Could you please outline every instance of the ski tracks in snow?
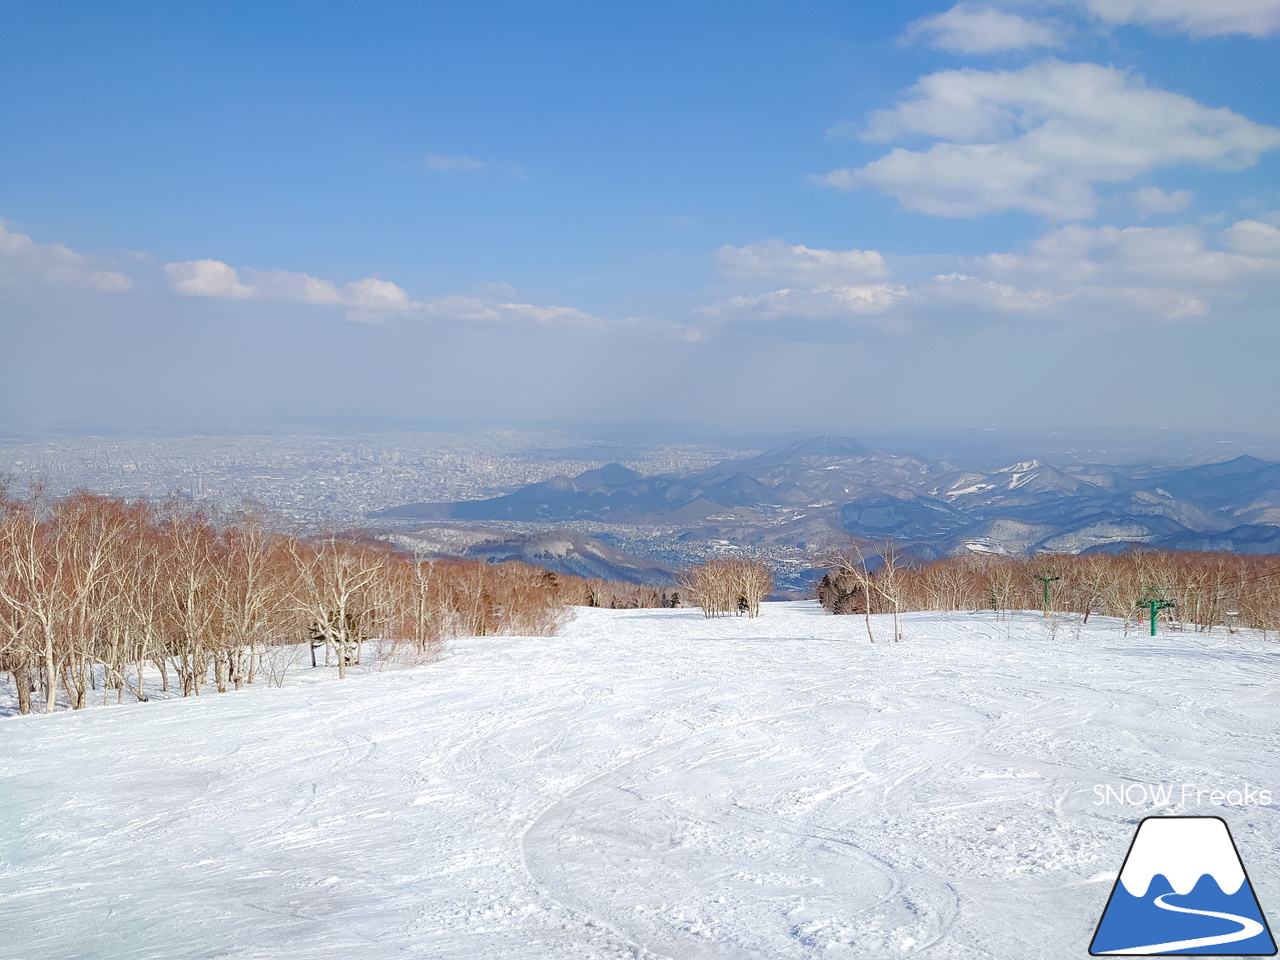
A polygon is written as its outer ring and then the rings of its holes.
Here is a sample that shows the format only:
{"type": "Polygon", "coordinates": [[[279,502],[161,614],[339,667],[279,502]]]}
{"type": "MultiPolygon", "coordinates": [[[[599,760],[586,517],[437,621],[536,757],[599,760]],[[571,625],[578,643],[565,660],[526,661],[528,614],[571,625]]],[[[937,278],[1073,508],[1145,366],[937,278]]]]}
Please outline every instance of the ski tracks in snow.
{"type": "MultiPolygon", "coordinates": [[[[0,938],[0,958],[339,958],[736,960],[925,955],[957,960],[1034,956],[1048,960],[1081,956],[1106,894],[1092,879],[1118,867],[1136,810],[1092,806],[1095,782],[1226,782],[1280,772],[1274,747],[1277,661],[1269,646],[1186,635],[1156,647],[1100,621],[1069,640],[1030,616],[908,615],[904,644],[867,644],[861,619],[825,617],[813,604],[767,604],[761,619],[704,620],[698,611],[584,611],[556,638],[480,638],[457,641],[442,662],[411,671],[62,716],[1,720],[0,893],[12,937],[0,938]]],[[[1274,817],[1252,822],[1258,876],[1280,867],[1274,817]]]]}

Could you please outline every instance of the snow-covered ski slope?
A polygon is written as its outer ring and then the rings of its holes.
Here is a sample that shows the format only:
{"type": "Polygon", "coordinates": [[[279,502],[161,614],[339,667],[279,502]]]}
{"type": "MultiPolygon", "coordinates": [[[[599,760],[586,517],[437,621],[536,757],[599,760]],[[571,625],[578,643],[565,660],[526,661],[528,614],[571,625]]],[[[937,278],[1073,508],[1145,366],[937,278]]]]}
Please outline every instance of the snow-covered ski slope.
{"type": "MultiPolygon", "coordinates": [[[[1035,614],[908,614],[903,644],[868,643],[861,617],[828,617],[813,603],[766,604],[759,619],[704,620],[698,610],[584,610],[554,638],[484,638],[455,641],[442,661],[412,670],[117,708],[0,720],[0,958],[470,958],[869,958],[918,953],[946,959],[1083,957],[1139,818],[1153,812],[1218,814],[1229,822],[1265,914],[1280,916],[1280,699],[1280,644],[1255,637],[1190,634],[1123,637],[1116,622],[1050,624],[1035,614]],[[1203,789],[1270,788],[1273,805],[1096,805],[1095,785],[1184,784],[1203,789]]],[[[876,619],[877,640],[888,639],[888,619],[876,619]]]]}

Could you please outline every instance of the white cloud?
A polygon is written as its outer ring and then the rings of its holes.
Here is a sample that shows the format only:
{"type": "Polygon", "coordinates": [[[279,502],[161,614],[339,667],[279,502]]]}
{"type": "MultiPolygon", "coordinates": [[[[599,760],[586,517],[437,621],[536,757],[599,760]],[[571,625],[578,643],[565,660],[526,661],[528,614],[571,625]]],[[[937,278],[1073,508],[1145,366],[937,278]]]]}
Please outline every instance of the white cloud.
{"type": "Polygon", "coordinates": [[[428,315],[448,319],[476,322],[494,322],[502,320],[502,316],[493,299],[484,297],[461,295],[449,295],[423,305],[424,312],[428,315]]]}
{"type": "Polygon", "coordinates": [[[515,302],[506,302],[497,304],[497,309],[502,313],[504,319],[528,319],[545,326],[601,326],[605,323],[602,319],[575,308],[560,306],[541,306],[532,304],[515,302]]]}
{"type": "Polygon", "coordinates": [[[1280,230],[1269,224],[1254,220],[1242,220],[1223,231],[1219,238],[1223,245],[1240,254],[1262,257],[1280,258],[1280,230]]]}
{"type": "MultiPolygon", "coordinates": [[[[252,295],[260,298],[288,302],[308,303],[319,305],[342,305],[345,299],[333,283],[306,274],[275,269],[263,271],[248,269],[247,273],[251,281],[252,295]]],[[[228,271],[232,269],[222,264],[228,271]]]]}
{"type": "Polygon", "coordinates": [[[210,259],[169,263],[164,266],[165,273],[169,277],[171,290],[179,295],[231,299],[247,299],[259,295],[254,287],[242,283],[235,269],[223,262],[210,259]]]}
{"type": "Polygon", "coordinates": [[[903,39],[909,42],[920,41],[933,48],[959,54],[983,54],[1036,47],[1054,47],[1062,45],[1054,25],[1028,19],[990,7],[962,1],[946,12],[915,21],[907,29],[903,39]]]}
{"type": "Polygon", "coordinates": [[[699,310],[700,314],[714,320],[734,321],[817,320],[837,320],[860,319],[883,314],[909,293],[906,287],[893,284],[871,284],[867,285],[825,285],[804,289],[783,288],[760,294],[733,296],[699,310]]]}
{"type": "Polygon", "coordinates": [[[236,269],[216,259],[165,264],[172,291],[180,295],[241,300],[250,299],[344,307],[349,320],[356,322],[378,322],[395,315],[481,322],[538,324],[544,326],[604,326],[605,320],[571,307],[539,305],[514,301],[515,289],[506,284],[491,285],[480,295],[452,295],[426,302],[412,301],[404,289],[387,280],[371,277],[340,285],[307,274],[278,270],[244,270],[249,282],[244,282],[236,269]]]}
{"type": "MultiPolygon", "coordinates": [[[[1066,280],[1138,280],[1158,284],[1177,282],[1204,284],[1231,284],[1275,269],[1276,264],[1262,257],[1206,249],[1206,239],[1201,229],[1183,224],[1169,227],[1088,227],[1072,225],[1052,231],[1033,245],[1033,253],[1020,261],[1027,268],[1063,275],[1066,280]]],[[[1230,235],[1241,224],[1237,224],[1223,233],[1230,235]]],[[[1007,270],[1013,260],[998,266],[1007,270]]]]}
{"type": "Polygon", "coordinates": [[[709,322],[823,320],[891,333],[1013,321],[1043,320],[1075,325],[1099,319],[1115,323],[1138,319],[1179,320],[1210,316],[1219,305],[1259,306],[1272,303],[1280,293],[1280,229],[1262,221],[1242,220],[1223,231],[1219,238],[1224,249],[1213,249],[1201,228],[1187,224],[1165,227],[1091,227],[1075,224],[1050,230],[1023,251],[954,259],[955,269],[912,284],[847,284],[815,283],[727,297],[696,312],[709,322]]]}
{"type": "Polygon", "coordinates": [[[1191,191],[1181,189],[1170,192],[1166,192],[1154,186],[1145,186],[1134,192],[1131,196],[1134,203],[1145,215],[1178,212],[1184,210],[1195,197],[1191,191]]]}
{"type": "Polygon", "coordinates": [[[1109,23],[1168,26],[1198,36],[1241,34],[1264,36],[1280,30],[1280,0],[1146,0],[1083,0],[1089,12],[1109,23]]]}
{"type": "Polygon", "coordinates": [[[1175,93],[1147,87],[1141,79],[1112,67],[1050,60],[1015,71],[947,70],[921,78],[895,107],[874,113],[863,135],[871,142],[921,136],[938,139],[927,151],[898,148],[862,168],[835,170],[820,179],[826,185],[845,190],[871,187],[896,197],[905,207],[936,216],[965,217],[1006,210],[1021,210],[1052,219],[1087,218],[1096,212],[1094,184],[1123,182],[1157,168],[1188,163],[1227,170],[1251,167],[1262,152],[1280,146],[1280,129],[1257,124],[1225,108],[1210,108],[1175,93]]]}
{"type": "Polygon", "coordinates": [[[250,283],[243,282],[236,269],[221,261],[207,259],[166,264],[164,269],[170,281],[170,289],[179,295],[229,299],[252,299],[346,307],[351,321],[369,321],[406,313],[420,305],[411,303],[406,292],[393,283],[375,278],[366,278],[346,284],[340,288],[328,281],[305,274],[280,270],[246,270],[250,283]]]}
{"type": "Polygon", "coordinates": [[[734,295],[697,311],[702,316],[716,321],[853,320],[864,326],[894,327],[899,321],[878,319],[907,294],[907,288],[896,284],[864,282],[886,278],[890,273],[880,252],[859,249],[833,250],[785,244],[777,239],[739,247],[726,244],[717,251],[716,258],[720,277],[727,280],[782,282],[792,284],[783,288],[734,295]]]}
{"type": "Polygon", "coordinates": [[[461,172],[478,170],[487,167],[485,162],[466,156],[449,156],[430,153],[424,159],[424,165],[429,169],[441,172],[461,172]]]}
{"type": "Polygon", "coordinates": [[[346,284],[344,299],[346,305],[352,308],[373,313],[382,313],[397,314],[407,312],[413,306],[404,290],[391,282],[375,278],[366,278],[346,284]]]}
{"type": "Polygon", "coordinates": [[[104,292],[122,292],[132,289],[133,281],[123,273],[105,268],[107,264],[76,252],[61,244],[37,244],[26,234],[10,232],[0,218],[0,284],[11,286],[23,286],[31,284],[54,287],[83,287],[104,292]]]}
{"type": "MultiPolygon", "coordinates": [[[[540,306],[493,296],[452,295],[419,305],[427,316],[472,322],[509,323],[533,322],[543,326],[573,326],[602,327],[606,323],[603,319],[574,308],[559,306],[540,306]]],[[[512,293],[506,285],[500,285],[500,293],[512,293]]]]}
{"type": "Polygon", "coordinates": [[[819,280],[879,279],[887,276],[889,271],[880,252],[855,249],[841,251],[811,248],[801,245],[788,246],[777,240],[740,247],[725,245],[716,254],[721,275],[728,279],[765,279],[815,282],[819,280]]]}
{"type": "Polygon", "coordinates": [[[1232,251],[1209,250],[1203,232],[1192,225],[1152,228],[1086,227],[1074,224],[1047,233],[1025,254],[995,254],[970,260],[965,269],[1019,289],[1034,288],[1047,291],[1061,302],[1092,303],[1114,314],[1135,311],[1167,319],[1209,315],[1215,302],[1264,301],[1274,296],[1280,286],[1280,231],[1254,221],[1241,221],[1223,232],[1221,240],[1232,251]],[[1276,243],[1268,246],[1269,230],[1276,234],[1276,243]]]}
{"type": "Polygon", "coordinates": [[[923,296],[942,301],[961,303],[998,310],[1007,313],[1018,313],[1044,310],[1063,300],[1062,296],[1039,289],[1024,290],[1010,284],[986,280],[960,273],[951,273],[936,276],[921,291],[923,296]]]}

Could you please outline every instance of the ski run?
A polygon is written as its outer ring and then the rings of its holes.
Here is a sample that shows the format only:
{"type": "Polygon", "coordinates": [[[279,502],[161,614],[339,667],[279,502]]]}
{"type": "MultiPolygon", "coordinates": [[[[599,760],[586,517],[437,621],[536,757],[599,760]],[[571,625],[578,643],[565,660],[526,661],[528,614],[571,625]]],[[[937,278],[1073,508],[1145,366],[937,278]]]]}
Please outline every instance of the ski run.
{"type": "Polygon", "coordinates": [[[436,663],[335,680],[327,670],[301,669],[280,688],[263,683],[238,693],[0,719],[0,956],[3,960],[309,958],[313,960],[647,958],[702,960],[927,956],[946,959],[1083,957],[1140,818],[1161,813],[1218,815],[1228,822],[1265,915],[1280,917],[1280,645],[1255,633],[1171,633],[1152,638],[1112,620],[1044,619],[1037,613],[905,614],[903,643],[891,643],[891,618],[873,617],[874,645],[860,616],[829,617],[814,602],[766,603],[759,618],[704,619],[700,611],[583,609],[552,638],[492,637],[453,640],[436,663]]]}

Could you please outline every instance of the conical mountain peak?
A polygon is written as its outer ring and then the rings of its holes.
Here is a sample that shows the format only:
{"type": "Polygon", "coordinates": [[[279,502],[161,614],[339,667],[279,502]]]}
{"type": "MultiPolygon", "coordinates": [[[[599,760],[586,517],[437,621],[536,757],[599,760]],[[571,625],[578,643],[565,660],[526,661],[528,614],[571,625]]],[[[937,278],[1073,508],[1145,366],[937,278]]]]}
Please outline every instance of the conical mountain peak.
{"type": "Polygon", "coordinates": [[[1217,817],[1151,817],[1143,822],[1121,873],[1120,881],[1131,896],[1144,897],[1154,877],[1162,874],[1179,895],[1190,893],[1203,875],[1211,876],[1225,894],[1235,894],[1246,880],[1244,871],[1224,822],[1217,817]]]}

